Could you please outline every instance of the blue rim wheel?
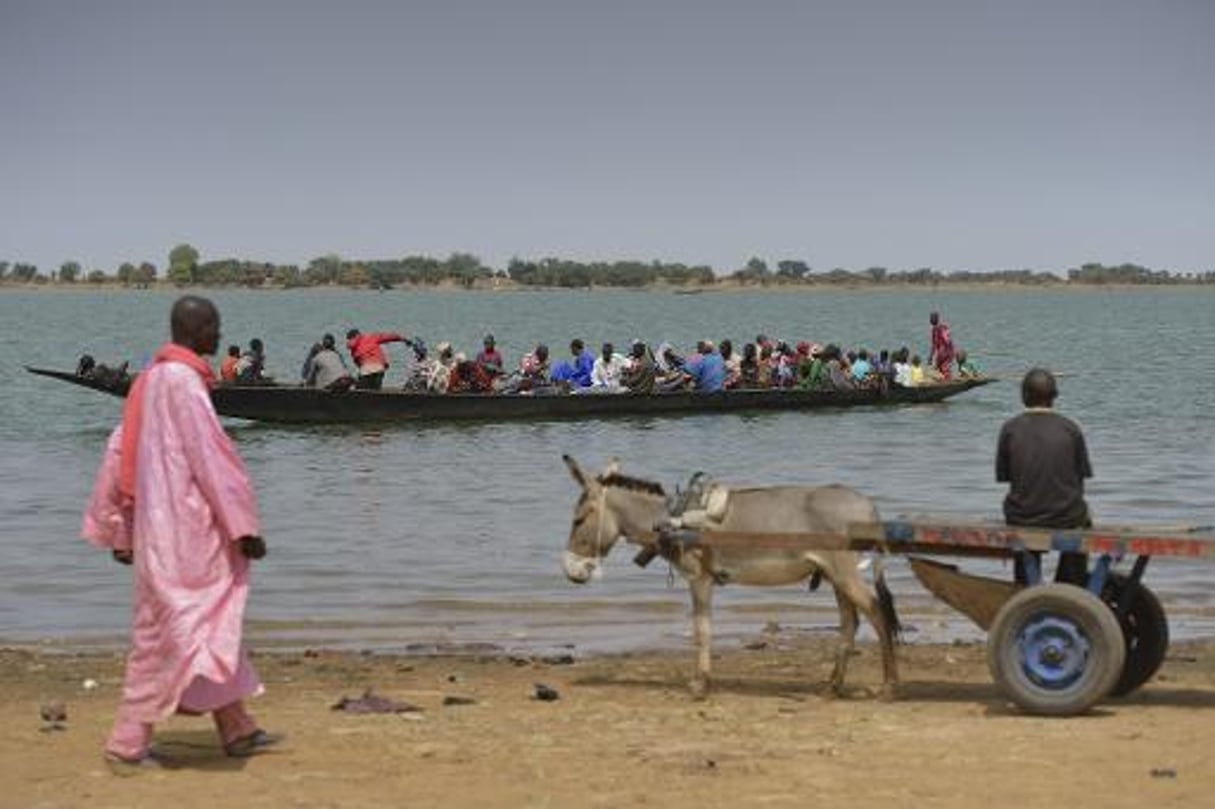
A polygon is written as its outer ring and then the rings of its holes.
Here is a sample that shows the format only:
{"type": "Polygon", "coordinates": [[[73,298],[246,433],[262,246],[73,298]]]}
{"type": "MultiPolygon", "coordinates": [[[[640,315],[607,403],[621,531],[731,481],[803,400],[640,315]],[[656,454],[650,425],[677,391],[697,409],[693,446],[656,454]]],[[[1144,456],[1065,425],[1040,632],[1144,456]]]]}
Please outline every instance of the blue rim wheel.
{"type": "Polygon", "coordinates": [[[1007,602],[993,622],[988,639],[988,662],[994,679],[1008,698],[1027,712],[1044,715],[1072,715],[1084,712],[1110,694],[1123,670],[1125,646],[1121,629],[1114,615],[1100,599],[1080,587],[1058,583],[1026,588],[1007,602]]]}

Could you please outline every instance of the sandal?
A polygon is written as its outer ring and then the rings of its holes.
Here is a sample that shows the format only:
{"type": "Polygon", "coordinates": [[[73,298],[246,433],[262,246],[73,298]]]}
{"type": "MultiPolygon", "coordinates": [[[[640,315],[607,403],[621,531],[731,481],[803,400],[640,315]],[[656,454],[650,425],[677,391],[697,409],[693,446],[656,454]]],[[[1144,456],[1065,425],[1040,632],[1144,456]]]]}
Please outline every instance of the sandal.
{"type": "Polygon", "coordinates": [[[237,739],[225,745],[224,750],[229,757],[247,757],[255,755],[283,742],[285,738],[282,734],[275,734],[259,729],[248,735],[237,739]]]}
{"type": "Polygon", "coordinates": [[[168,760],[161,755],[150,752],[138,759],[129,759],[107,751],[104,755],[104,762],[112,774],[121,777],[128,777],[146,773],[155,773],[167,769],[168,760]]]}

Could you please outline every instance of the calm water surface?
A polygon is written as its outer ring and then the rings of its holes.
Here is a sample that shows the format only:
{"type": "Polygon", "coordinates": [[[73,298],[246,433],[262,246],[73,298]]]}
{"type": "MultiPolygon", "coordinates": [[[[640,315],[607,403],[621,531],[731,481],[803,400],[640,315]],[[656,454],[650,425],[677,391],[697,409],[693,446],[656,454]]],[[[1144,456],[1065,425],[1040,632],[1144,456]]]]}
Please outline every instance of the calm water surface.
{"type": "MultiPolygon", "coordinates": [[[[990,372],[1012,378],[940,405],[910,408],[578,422],[405,426],[389,429],[271,427],[229,423],[258,488],[270,557],[257,566],[249,614],[253,636],[261,645],[338,645],[394,650],[488,643],[511,649],[573,645],[581,652],[680,644],[686,636],[687,592],[669,586],[661,563],[642,572],[619,550],[602,581],[580,588],[566,582],[558,567],[577,491],[559,457],[568,452],[596,470],[615,454],[628,472],[673,486],[698,469],[737,483],[847,483],[875,496],[884,514],[943,512],[995,518],[1003,491],[992,481],[993,442],[1002,421],[1019,410],[1016,378],[1032,364],[1062,372],[1060,409],[1082,423],[1096,470],[1089,499],[1101,521],[1215,525],[1215,293],[1191,290],[1076,292],[1055,291],[700,294],[604,292],[441,293],[316,291],[216,293],[227,343],[264,337],[275,376],[294,378],[307,347],[325,331],[396,329],[475,352],[485,331],[494,332],[510,363],[540,340],[560,354],[571,336],[623,345],[635,337],[690,346],[698,337],[750,339],[757,333],[867,347],[908,345],[926,355],[927,312],[939,307],[962,345],[990,372]]],[[[106,437],[120,414],[117,400],[24,374],[23,363],[70,368],[83,350],[103,361],[143,362],[164,338],[171,293],[84,292],[0,294],[0,544],[0,640],[122,644],[128,620],[129,572],[77,539],[81,511],[106,437]]],[[[813,632],[835,626],[832,595],[794,587],[762,591],[725,587],[718,599],[721,635],[755,632],[769,619],[813,632]]],[[[1215,567],[1154,562],[1148,578],[1170,608],[1176,634],[1215,634],[1215,567]]],[[[894,589],[923,639],[977,634],[925,596],[900,561],[894,561],[894,589]]]]}

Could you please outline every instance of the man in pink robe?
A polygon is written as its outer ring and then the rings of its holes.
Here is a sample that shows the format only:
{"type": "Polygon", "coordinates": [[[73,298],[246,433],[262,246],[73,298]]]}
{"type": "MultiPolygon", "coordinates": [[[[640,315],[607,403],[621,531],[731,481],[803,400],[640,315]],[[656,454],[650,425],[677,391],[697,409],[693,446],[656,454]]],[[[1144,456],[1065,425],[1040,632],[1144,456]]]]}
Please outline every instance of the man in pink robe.
{"type": "Polygon", "coordinates": [[[947,380],[952,377],[952,366],[955,355],[955,349],[948,324],[941,319],[939,313],[934,311],[930,313],[930,336],[931,344],[929,360],[929,364],[934,366],[940,377],[947,380]]]}
{"type": "Polygon", "coordinates": [[[132,647],[128,659],[122,701],[105,748],[107,761],[115,770],[156,764],[150,753],[153,724],[177,713],[213,712],[222,745],[229,755],[248,755],[278,740],[260,729],[243,706],[243,699],[263,690],[242,646],[242,621],[248,590],[250,560],[264,557],[255,497],[245,469],[218,420],[210,398],[211,368],[200,355],[214,355],[219,340],[219,315],[211,301],[189,295],[176,301],[171,314],[172,342],[159,349],[151,366],[140,374],[127,399],[122,423],[111,435],[83,521],[82,536],[92,544],[111,550],[116,561],[134,565],[132,647]]]}

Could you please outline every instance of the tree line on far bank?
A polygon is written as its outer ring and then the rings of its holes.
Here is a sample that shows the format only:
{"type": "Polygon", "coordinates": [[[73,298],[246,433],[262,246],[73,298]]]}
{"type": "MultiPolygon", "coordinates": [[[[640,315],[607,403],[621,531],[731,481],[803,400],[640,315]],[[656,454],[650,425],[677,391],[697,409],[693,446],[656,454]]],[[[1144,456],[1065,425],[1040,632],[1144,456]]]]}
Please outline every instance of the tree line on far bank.
{"type": "Polygon", "coordinates": [[[399,286],[452,286],[475,288],[505,283],[538,288],[640,287],[661,286],[703,288],[725,283],[737,286],[910,286],[917,287],[956,284],[1022,285],[1026,286],[1215,284],[1215,272],[1178,273],[1127,263],[1116,265],[1088,263],[1062,274],[1024,269],[981,272],[964,270],[944,272],[930,268],[891,270],[885,268],[813,270],[803,260],[780,260],[773,269],[765,260],[754,256],[742,267],[722,276],[709,266],[655,261],[582,262],[560,258],[512,259],[505,269],[493,269],[470,253],[454,253],[443,259],[417,255],[397,259],[353,260],[331,254],[314,258],[305,267],[232,258],[202,261],[199,251],[187,243],[171,249],[163,276],[152,262],[124,262],[111,273],[101,269],[84,270],[80,262],[68,261],[46,274],[33,264],[0,260],[0,284],[41,285],[110,284],[144,289],[158,283],[176,286],[230,286],[286,288],[329,286],[387,289],[399,286]]]}

